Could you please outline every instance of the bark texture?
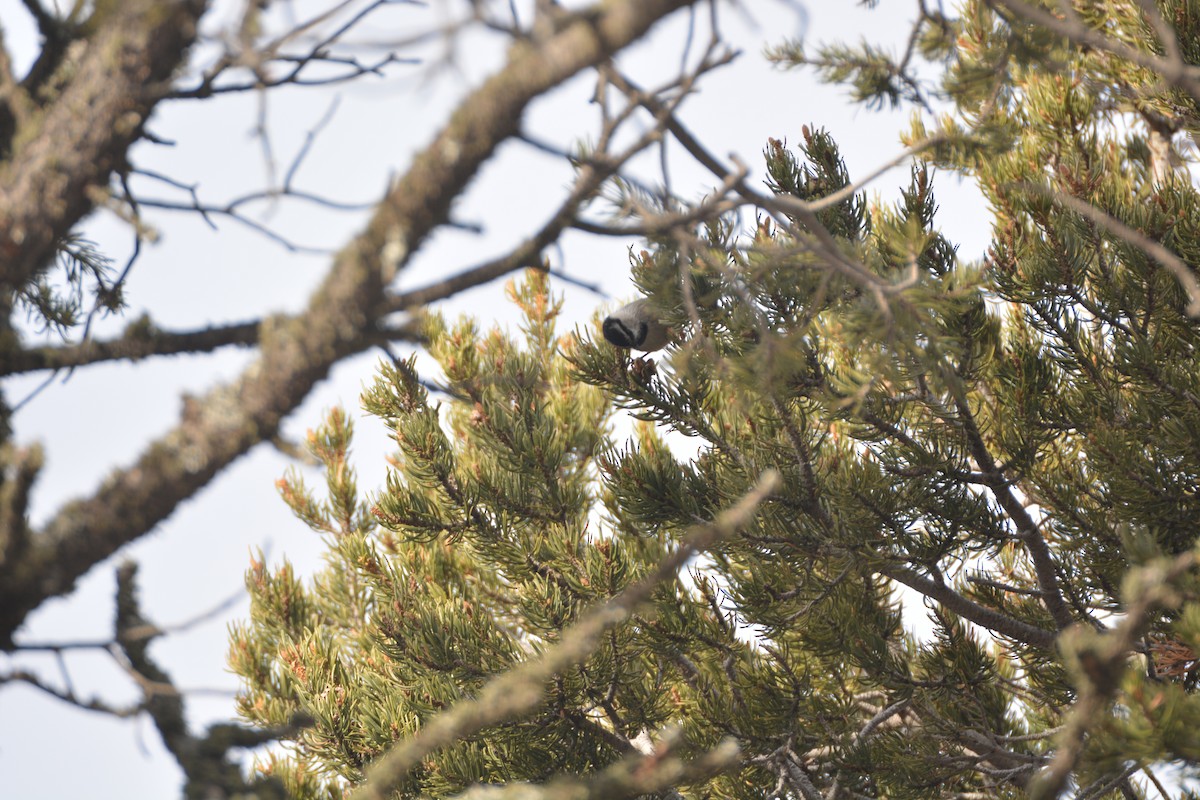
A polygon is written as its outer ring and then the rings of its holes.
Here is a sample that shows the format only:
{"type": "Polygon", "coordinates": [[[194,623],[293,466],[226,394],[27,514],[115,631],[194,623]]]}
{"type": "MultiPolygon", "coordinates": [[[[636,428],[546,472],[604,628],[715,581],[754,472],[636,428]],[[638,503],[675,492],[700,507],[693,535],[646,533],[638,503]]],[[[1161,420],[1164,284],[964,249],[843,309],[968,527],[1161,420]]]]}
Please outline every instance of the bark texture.
{"type": "MultiPolygon", "coordinates": [[[[44,528],[0,553],[0,643],[10,643],[13,632],[40,602],[69,591],[78,577],[122,546],[148,532],[240,455],[275,435],[281,422],[337,361],[367,347],[376,340],[379,321],[389,312],[388,284],[437,225],[446,222],[451,204],[501,143],[518,132],[522,115],[530,102],[585,69],[599,65],[673,11],[690,4],[690,0],[612,0],[581,12],[563,15],[554,33],[514,44],[504,67],[463,101],[451,119],[378,205],[366,227],[334,256],[327,276],[301,315],[266,320],[259,331],[260,355],[237,380],[187,402],[179,425],[147,449],[133,466],[112,473],[95,495],[66,505],[44,528]]],[[[39,219],[31,217],[23,224],[23,242],[37,237],[43,261],[54,239],[39,219]]],[[[31,248],[29,255],[3,268],[3,280],[23,279],[40,263],[31,248]]],[[[123,112],[134,135],[144,119],[133,108],[123,112]]],[[[71,186],[102,185],[111,167],[71,186]]],[[[0,234],[0,246],[21,250],[11,232],[0,234]]],[[[124,151],[111,148],[110,164],[119,163],[124,151]]],[[[71,146],[72,138],[50,148],[52,154],[71,146]]],[[[45,180],[32,173],[24,183],[41,185],[45,180]]],[[[5,203],[0,194],[0,214],[14,214],[5,203]]],[[[12,218],[0,216],[0,230],[13,223],[12,218]]],[[[7,182],[11,165],[0,171],[7,182]]]]}

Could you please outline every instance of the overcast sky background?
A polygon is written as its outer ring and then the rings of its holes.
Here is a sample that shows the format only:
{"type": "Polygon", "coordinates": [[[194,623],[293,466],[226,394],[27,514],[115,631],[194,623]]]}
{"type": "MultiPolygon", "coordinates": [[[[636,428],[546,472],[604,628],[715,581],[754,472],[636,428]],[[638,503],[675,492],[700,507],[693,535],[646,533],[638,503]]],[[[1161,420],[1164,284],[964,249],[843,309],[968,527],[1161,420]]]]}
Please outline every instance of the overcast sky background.
{"type": "MultiPolygon", "coordinates": [[[[139,561],[142,607],[155,623],[166,626],[197,616],[240,590],[251,550],[265,548],[273,565],[286,556],[306,575],[321,567],[322,540],[289,514],[273,487],[292,462],[269,445],[261,445],[235,463],[152,533],[87,575],[70,597],[40,607],[20,633],[19,642],[60,642],[111,638],[115,565],[125,557],[139,561]]],[[[744,53],[734,64],[702,79],[700,93],[686,102],[680,116],[716,154],[737,153],[761,180],[763,147],[768,136],[798,142],[802,124],[828,128],[841,146],[852,177],[863,176],[901,152],[898,132],[907,126],[908,112],[870,112],[852,105],[845,91],[820,85],[810,72],[782,71],[765,62],[761,48],[790,36],[814,42],[866,40],[901,48],[916,2],[887,0],[870,13],[851,0],[790,3],[748,0],[740,8],[720,4],[723,35],[744,53]]],[[[369,77],[335,88],[272,90],[266,100],[270,140],[282,171],[337,97],[337,108],[297,175],[295,186],[340,201],[372,204],[441,126],[463,96],[502,64],[505,42],[499,35],[475,31],[457,39],[454,64],[429,71],[446,44],[437,41],[416,51],[426,63],[390,66],[384,78],[369,77]]],[[[227,347],[215,354],[89,366],[39,392],[15,417],[18,445],[42,442],[48,457],[33,497],[32,523],[41,525],[69,498],[92,493],[108,470],[131,463],[149,442],[175,425],[183,396],[236,377],[255,354],[227,347]]],[[[196,215],[146,211],[161,240],[144,251],[126,286],[129,310],[95,328],[98,339],[114,335],[145,310],[160,327],[183,330],[300,310],[328,267],[328,255],[296,255],[229,219],[212,232],[196,215]]],[[[181,774],[147,719],[120,720],[76,710],[21,684],[0,686],[0,782],[6,798],[178,798],[181,774]]],[[[572,175],[562,162],[515,141],[504,146],[455,206],[454,219],[483,226],[483,234],[441,229],[399,278],[400,288],[416,288],[500,255],[541,225],[565,195],[572,175]]],[[[268,185],[261,143],[253,137],[261,97],[248,93],[203,101],[174,101],[159,107],[149,129],[175,146],[137,145],[134,164],[198,186],[203,201],[218,203],[268,185]]],[[[188,696],[189,720],[195,729],[230,716],[236,681],[225,669],[226,622],[247,614],[244,600],[211,621],[156,641],[151,652],[183,690],[217,690],[188,696]]],[[[362,415],[357,399],[381,355],[377,350],[343,361],[286,422],[283,433],[296,441],[335,403],[349,407],[357,425],[354,460],[364,491],[381,486],[389,443],[380,424],[362,415]]],[[[584,74],[532,105],[524,130],[567,149],[597,129],[593,73],[584,74]]],[[[299,244],[335,250],[361,227],[369,212],[341,213],[291,200],[258,206],[252,214],[299,244]]],[[[627,242],[569,233],[551,261],[569,275],[599,283],[613,299],[631,299],[627,242]]],[[[977,259],[986,247],[989,218],[977,192],[948,175],[933,181],[941,209],[937,223],[966,261],[977,259]]],[[[619,58],[620,66],[646,87],[675,74],[687,39],[687,15],[680,12],[619,58]]],[[[377,13],[349,39],[386,45],[461,15],[461,4],[435,1],[428,6],[398,5],[377,13]]],[[[82,652],[66,657],[76,693],[118,705],[137,702],[136,689],[104,653],[82,652]]],[[[457,296],[440,308],[510,325],[516,319],[498,282],[457,296]]],[[[37,34],[19,0],[0,0],[0,27],[21,71],[35,53],[37,34]]],[[[131,232],[104,212],[88,220],[83,231],[121,266],[130,251],[131,232]]],[[[554,288],[566,298],[562,329],[587,324],[604,298],[559,281],[554,288]]],[[[675,190],[698,199],[714,183],[675,146],[671,166],[675,190]]],[[[33,668],[62,685],[52,657],[31,655],[0,656],[0,669],[33,668]]],[[[890,204],[909,178],[903,166],[877,179],[868,191],[890,204]]],[[[22,401],[48,377],[43,372],[2,382],[9,404],[22,401]]],[[[312,3],[277,3],[270,19],[304,18],[312,3]]],[[[206,22],[209,34],[240,4],[222,2],[206,22]]],[[[184,199],[164,186],[142,182],[143,195],[184,199]]],[[[645,177],[657,178],[656,156],[641,161],[645,177]]],[[[696,18],[701,43],[707,35],[706,11],[696,18]]]]}

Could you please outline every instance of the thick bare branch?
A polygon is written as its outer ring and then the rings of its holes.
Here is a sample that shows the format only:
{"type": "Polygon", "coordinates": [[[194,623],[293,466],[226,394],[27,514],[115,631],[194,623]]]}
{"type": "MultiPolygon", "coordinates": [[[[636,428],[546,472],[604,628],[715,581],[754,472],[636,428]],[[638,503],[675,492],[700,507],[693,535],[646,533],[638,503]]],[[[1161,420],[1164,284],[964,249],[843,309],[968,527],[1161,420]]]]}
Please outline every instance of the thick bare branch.
{"type": "MultiPolygon", "coordinates": [[[[154,356],[206,353],[227,346],[251,346],[258,345],[262,321],[255,321],[210,327],[191,331],[167,331],[158,328],[145,317],[131,324],[119,338],[84,342],[68,346],[31,348],[13,353],[0,374],[9,375],[41,370],[69,369],[108,361],[125,360],[135,361],[154,356]]],[[[422,341],[421,333],[416,326],[410,324],[378,329],[382,335],[365,339],[363,344],[374,344],[380,341],[422,341]]]]}
{"type": "Polygon", "coordinates": [[[885,567],[879,570],[881,574],[909,587],[939,603],[962,618],[998,634],[1035,647],[1048,650],[1053,648],[1057,637],[1055,632],[1040,628],[969,600],[945,584],[923,576],[908,567],[897,565],[885,567]]]}
{"type": "Polygon", "coordinates": [[[166,747],[177,761],[186,777],[184,793],[186,797],[224,797],[250,795],[265,798],[282,798],[284,793],[278,781],[265,776],[244,777],[238,765],[228,759],[230,748],[256,746],[278,735],[279,731],[248,730],[235,725],[214,725],[203,735],[194,735],[186,724],[184,697],[149,652],[149,643],[162,629],[145,619],[141,612],[136,582],[137,564],[128,560],[117,568],[117,611],[115,623],[115,644],[112,650],[138,685],[144,696],[140,707],[147,712],[160,734],[166,747]]]}
{"type": "Polygon", "coordinates": [[[15,129],[25,122],[32,111],[32,102],[27,93],[18,81],[12,63],[11,55],[3,38],[3,30],[0,28],[0,150],[6,149],[10,146],[15,129]]]}
{"type": "Polygon", "coordinates": [[[59,68],[66,84],[41,115],[33,115],[14,134],[12,155],[0,167],[0,290],[7,292],[23,288],[36,273],[51,261],[56,245],[94,206],[92,187],[106,187],[113,172],[123,168],[129,147],[142,135],[143,126],[194,39],[197,20],[208,6],[203,0],[165,4],[151,0],[132,0],[95,11],[90,27],[95,29],[76,57],[74,51],[59,68]]]}
{"type": "Polygon", "coordinates": [[[13,631],[44,599],[66,593],[79,576],[123,545],[143,535],[242,453],[274,436],[282,420],[337,361],[372,344],[379,320],[389,311],[384,289],[433,229],[447,220],[451,204],[501,142],[517,133],[523,111],[532,100],[582,70],[603,62],[689,0],[613,0],[564,17],[562,26],[548,40],[515,44],[503,69],[465,99],[449,122],[391,189],[364,230],[336,255],[328,275],[300,317],[267,321],[260,329],[261,355],[237,380],[187,404],[178,426],[148,448],[132,467],[115,472],[92,497],[67,504],[30,543],[21,558],[0,565],[0,642],[10,642],[13,631]]]}
{"type": "Polygon", "coordinates": [[[112,360],[137,360],[151,356],[210,352],[226,345],[252,345],[257,344],[260,322],[251,322],[211,327],[193,331],[165,331],[156,327],[145,317],[130,324],[119,338],[101,341],[86,341],[76,345],[31,348],[10,354],[0,374],[9,375],[48,369],[55,370],[75,367],[112,360]]]}

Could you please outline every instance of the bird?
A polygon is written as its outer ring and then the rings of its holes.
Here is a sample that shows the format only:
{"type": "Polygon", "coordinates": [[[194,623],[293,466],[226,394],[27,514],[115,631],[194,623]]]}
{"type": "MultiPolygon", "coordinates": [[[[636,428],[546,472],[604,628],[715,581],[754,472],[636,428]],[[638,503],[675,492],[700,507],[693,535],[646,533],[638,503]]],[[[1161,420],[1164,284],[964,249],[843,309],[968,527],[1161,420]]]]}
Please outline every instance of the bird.
{"type": "Polygon", "coordinates": [[[646,299],[638,299],[618,309],[604,319],[602,326],[603,335],[607,341],[617,347],[648,352],[659,350],[670,342],[670,333],[668,327],[662,323],[646,299]]]}

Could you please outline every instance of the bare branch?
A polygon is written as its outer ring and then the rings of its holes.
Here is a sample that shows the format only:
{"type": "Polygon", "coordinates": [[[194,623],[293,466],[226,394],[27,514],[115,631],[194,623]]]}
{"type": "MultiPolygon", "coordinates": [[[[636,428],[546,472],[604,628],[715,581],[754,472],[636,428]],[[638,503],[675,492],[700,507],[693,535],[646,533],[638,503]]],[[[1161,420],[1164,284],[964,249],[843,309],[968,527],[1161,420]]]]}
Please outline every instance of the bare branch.
{"type": "Polygon", "coordinates": [[[151,356],[209,352],[228,345],[250,346],[258,343],[261,323],[259,321],[212,327],[193,331],[167,331],[159,329],[148,318],[144,317],[131,323],[119,338],[103,341],[87,341],[80,344],[61,347],[45,347],[22,350],[8,357],[2,374],[9,375],[47,369],[57,370],[114,360],[139,360],[151,356]]]}
{"type": "Polygon", "coordinates": [[[1057,637],[1055,632],[1040,628],[981,605],[970,600],[943,583],[923,576],[908,567],[899,565],[886,565],[878,569],[880,573],[911,588],[937,602],[964,619],[1001,635],[1038,648],[1048,650],[1053,648],[1057,637]]]}
{"type": "Polygon", "coordinates": [[[274,796],[282,797],[277,780],[266,776],[244,778],[239,766],[228,759],[230,748],[258,745],[277,736],[279,731],[253,731],[234,725],[214,725],[202,736],[193,735],[188,728],[184,711],[184,696],[173,684],[170,678],[150,656],[148,647],[150,639],[163,631],[143,617],[137,595],[137,564],[127,560],[117,568],[117,611],[115,623],[115,644],[111,651],[143,691],[144,697],[140,707],[148,713],[164,742],[186,776],[185,796],[226,797],[267,790],[274,796]]]}
{"type": "Polygon", "coordinates": [[[1135,0],[1142,11],[1163,47],[1167,58],[1172,64],[1183,66],[1184,64],[1176,33],[1163,15],[1157,4],[1152,0],[1135,0]]]}
{"type": "Polygon", "coordinates": [[[282,86],[315,87],[326,87],[350,82],[368,74],[382,77],[386,66],[393,64],[417,64],[420,60],[403,58],[389,54],[375,62],[366,64],[352,58],[336,58],[330,57],[316,58],[280,57],[276,60],[282,62],[302,61],[303,63],[287,75],[277,78],[225,84],[188,90],[178,90],[170,94],[167,99],[205,99],[214,95],[240,93],[265,90],[282,86]],[[298,76],[302,67],[315,62],[338,64],[347,68],[344,73],[320,78],[306,78],[298,76]]]}
{"type": "Polygon", "coordinates": [[[1030,785],[1030,796],[1035,800],[1058,797],[1065,789],[1083,751],[1087,732],[1119,691],[1121,674],[1128,668],[1128,658],[1149,621],[1150,612],[1156,608],[1178,606],[1180,596],[1174,582],[1197,566],[1197,553],[1190,551],[1170,559],[1163,559],[1134,569],[1126,579],[1128,606],[1121,622],[1110,631],[1103,633],[1084,628],[1074,628],[1064,642],[1064,652],[1077,661],[1084,680],[1057,743],[1056,751],[1050,764],[1030,785]]]}
{"type": "Polygon", "coordinates": [[[0,674],[0,685],[7,683],[23,683],[62,702],[83,710],[96,712],[119,718],[128,718],[136,715],[143,710],[141,702],[125,706],[115,706],[97,698],[81,699],[71,689],[61,690],[47,684],[37,674],[24,670],[15,670],[4,674],[0,674]]]}
{"type": "Polygon", "coordinates": [[[284,177],[282,188],[285,192],[290,189],[295,176],[319,135],[328,125],[332,120],[340,104],[340,97],[335,96],[322,116],[313,127],[306,132],[304,142],[296,154],[284,177]]]}
{"type": "Polygon", "coordinates": [[[1181,258],[1159,243],[1102,210],[1072,195],[1030,183],[1021,183],[1020,188],[1049,197],[1091,221],[1109,233],[1140,249],[1172,274],[1180,284],[1189,299],[1185,312],[1192,318],[1200,318],[1200,283],[1193,271],[1181,258]]]}
{"type": "Polygon", "coordinates": [[[1075,622],[1064,599],[1051,553],[1040,527],[1032,517],[1022,501],[1017,497],[1010,482],[992,455],[976,422],[975,416],[964,399],[956,397],[955,403],[971,455],[976,462],[991,493],[1012,522],[1033,563],[1042,602],[1060,631],[1066,629],[1075,622]]]}
{"type": "MultiPolygon", "coordinates": [[[[1044,9],[1020,0],[986,0],[987,5],[997,10],[1004,9],[1024,21],[1035,24],[1066,38],[1077,45],[1088,46],[1117,56],[1150,70],[1167,82],[1185,91],[1196,101],[1200,103],[1200,68],[1187,64],[1181,59],[1163,58],[1139,50],[1090,28],[1077,17],[1061,18],[1044,9]]],[[[1164,40],[1163,45],[1170,52],[1169,47],[1164,40]]]]}
{"type": "Polygon", "coordinates": [[[381,7],[395,4],[395,0],[378,0],[360,9],[345,22],[305,46],[305,51],[300,55],[283,53],[283,49],[352,6],[355,0],[343,0],[255,48],[244,24],[236,45],[226,45],[226,51],[202,76],[198,85],[190,89],[178,89],[167,95],[171,99],[207,98],[216,94],[263,90],[283,85],[304,86],[326,86],[350,81],[367,74],[382,75],[384,67],[392,63],[417,63],[416,59],[401,59],[390,53],[374,64],[364,64],[356,58],[331,55],[329,48],[353,28],[381,7]],[[334,64],[347,70],[337,75],[311,79],[302,77],[305,68],[313,64],[334,64]],[[242,68],[250,71],[254,79],[239,83],[217,84],[218,78],[231,68],[242,68]],[[269,77],[271,63],[291,64],[291,68],[280,77],[269,77]]]}
{"type": "Polygon", "coordinates": [[[64,23],[45,8],[39,0],[22,0],[23,5],[34,19],[40,34],[49,42],[63,38],[62,29],[64,23]]]}
{"type": "Polygon", "coordinates": [[[29,545],[28,509],[31,490],[35,480],[44,463],[44,452],[38,444],[27,448],[18,448],[6,443],[0,446],[0,462],[5,464],[5,478],[0,484],[0,561],[18,557],[29,545]]]}
{"type": "Polygon", "coordinates": [[[208,5],[202,0],[190,0],[166,5],[150,0],[133,0],[111,6],[70,71],[73,77],[43,115],[35,116],[13,139],[18,145],[0,168],[0,290],[18,291],[52,259],[56,244],[95,205],[87,187],[107,185],[110,175],[123,164],[128,147],[137,139],[165,84],[184,59],[195,34],[196,21],[208,5]],[[80,115],[86,113],[88,124],[79,125],[80,115]],[[115,60],[112,53],[126,54],[115,60]]]}
{"type": "Polygon", "coordinates": [[[717,158],[672,114],[655,98],[637,89],[631,81],[621,77],[619,87],[630,95],[639,97],[647,109],[656,114],[664,113],[668,130],[699,163],[724,182],[745,199],[772,213],[781,226],[793,232],[797,239],[822,256],[826,263],[880,298],[891,290],[863,265],[849,259],[833,237],[818,218],[812,205],[796,198],[783,196],[769,196],[752,189],[742,180],[737,179],[738,173],[748,174],[748,168],[735,156],[730,156],[737,169],[729,169],[717,158]],[[788,216],[794,216],[801,220],[808,232],[807,237],[793,225],[788,216]]]}
{"type": "MultiPolygon", "coordinates": [[[[607,117],[598,142],[599,154],[579,162],[579,171],[571,192],[547,222],[534,234],[505,255],[464,271],[431,285],[399,294],[391,300],[390,311],[400,311],[427,304],[490,281],[521,268],[548,269],[542,258],[542,252],[568,228],[591,230],[594,226],[579,219],[578,214],[582,207],[594,197],[611,177],[618,175],[622,167],[659,137],[662,120],[618,154],[605,154],[604,150],[623,121],[629,118],[628,112],[607,117]]],[[[688,222],[693,218],[705,218],[706,211],[700,214],[657,221],[656,232],[688,222]]],[[[622,231],[612,235],[632,235],[633,231],[622,231]]]]}
{"type": "Polygon", "coordinates": [[[10,145],[13,134],[17,128],[27,123],[30,116],[33,112],[33,103],[26,90],[20,85],[14,72],[10,53],[5,42],[0,36],[0,145],[6,148],[10,145]]]}
{"type": "MultiPolygon", "coordinates": [[[[178,426],[150,446],[132,467],[113,472],[94,496],[65,505],[18,559],[0,564],[0,642],[8,644],[15,629],[42,600],[67,592],[79,576],[124,544],[145,534],[239,455],[274,436],[284,416],[297,406],[337,361],[368,346],[375,340],[377,323],[391,310],[384,290],[434,228],[447,221],[451,204],[500,144],[518,132],[523,111],[532,100],[583,69],[601,63],[689,0],[617,0],[565,16],[562,29],[536,47],[514,47],[504,68],[466,98],[449,122],[390,190],[363,231],[334,256],[329,273],[301,316],[272,320],[260,327],[260,356],[238,379],[188,403],[178,426]]],[[[9,230],[0,223],[0,263],[9,230]]]]}
{"type": "Polygon", "coordinates": [[[914,157],[946,141],[946,136],[940,133],[931,135],[904,149],[893,158],[870,171],[865,176],[830,194],[815,200],[808,201],[808,206],[814,211],[820,211],[838,204],[854,196],[888,171],[908,161],[914,157]]]}
{"type": "Polygon", "coordinates": [[[303,149],[293,161],[282,188],[249,192],[234,198],[221,205],[201,202],[197,184],[188,184],[152,170],[136,169],[133,174],[156,180],[188,194],[189,202],[157,198],[138,197],[125,186],[124,195],[119,198],[134,208],[142,207],[173,211],[197,213],[214,230],[219,229],[213,217],[227,217],[275,242],[290,252],[324,255],[331,254],[327,248],[298,244],[242,212],[242,207],[258,203],[273,203],[286,198],[305,201],[335,211],[356,212],[372,208],[374,204],[342,202],[291,187],[290,182],[304,155],[303,149]]]}

